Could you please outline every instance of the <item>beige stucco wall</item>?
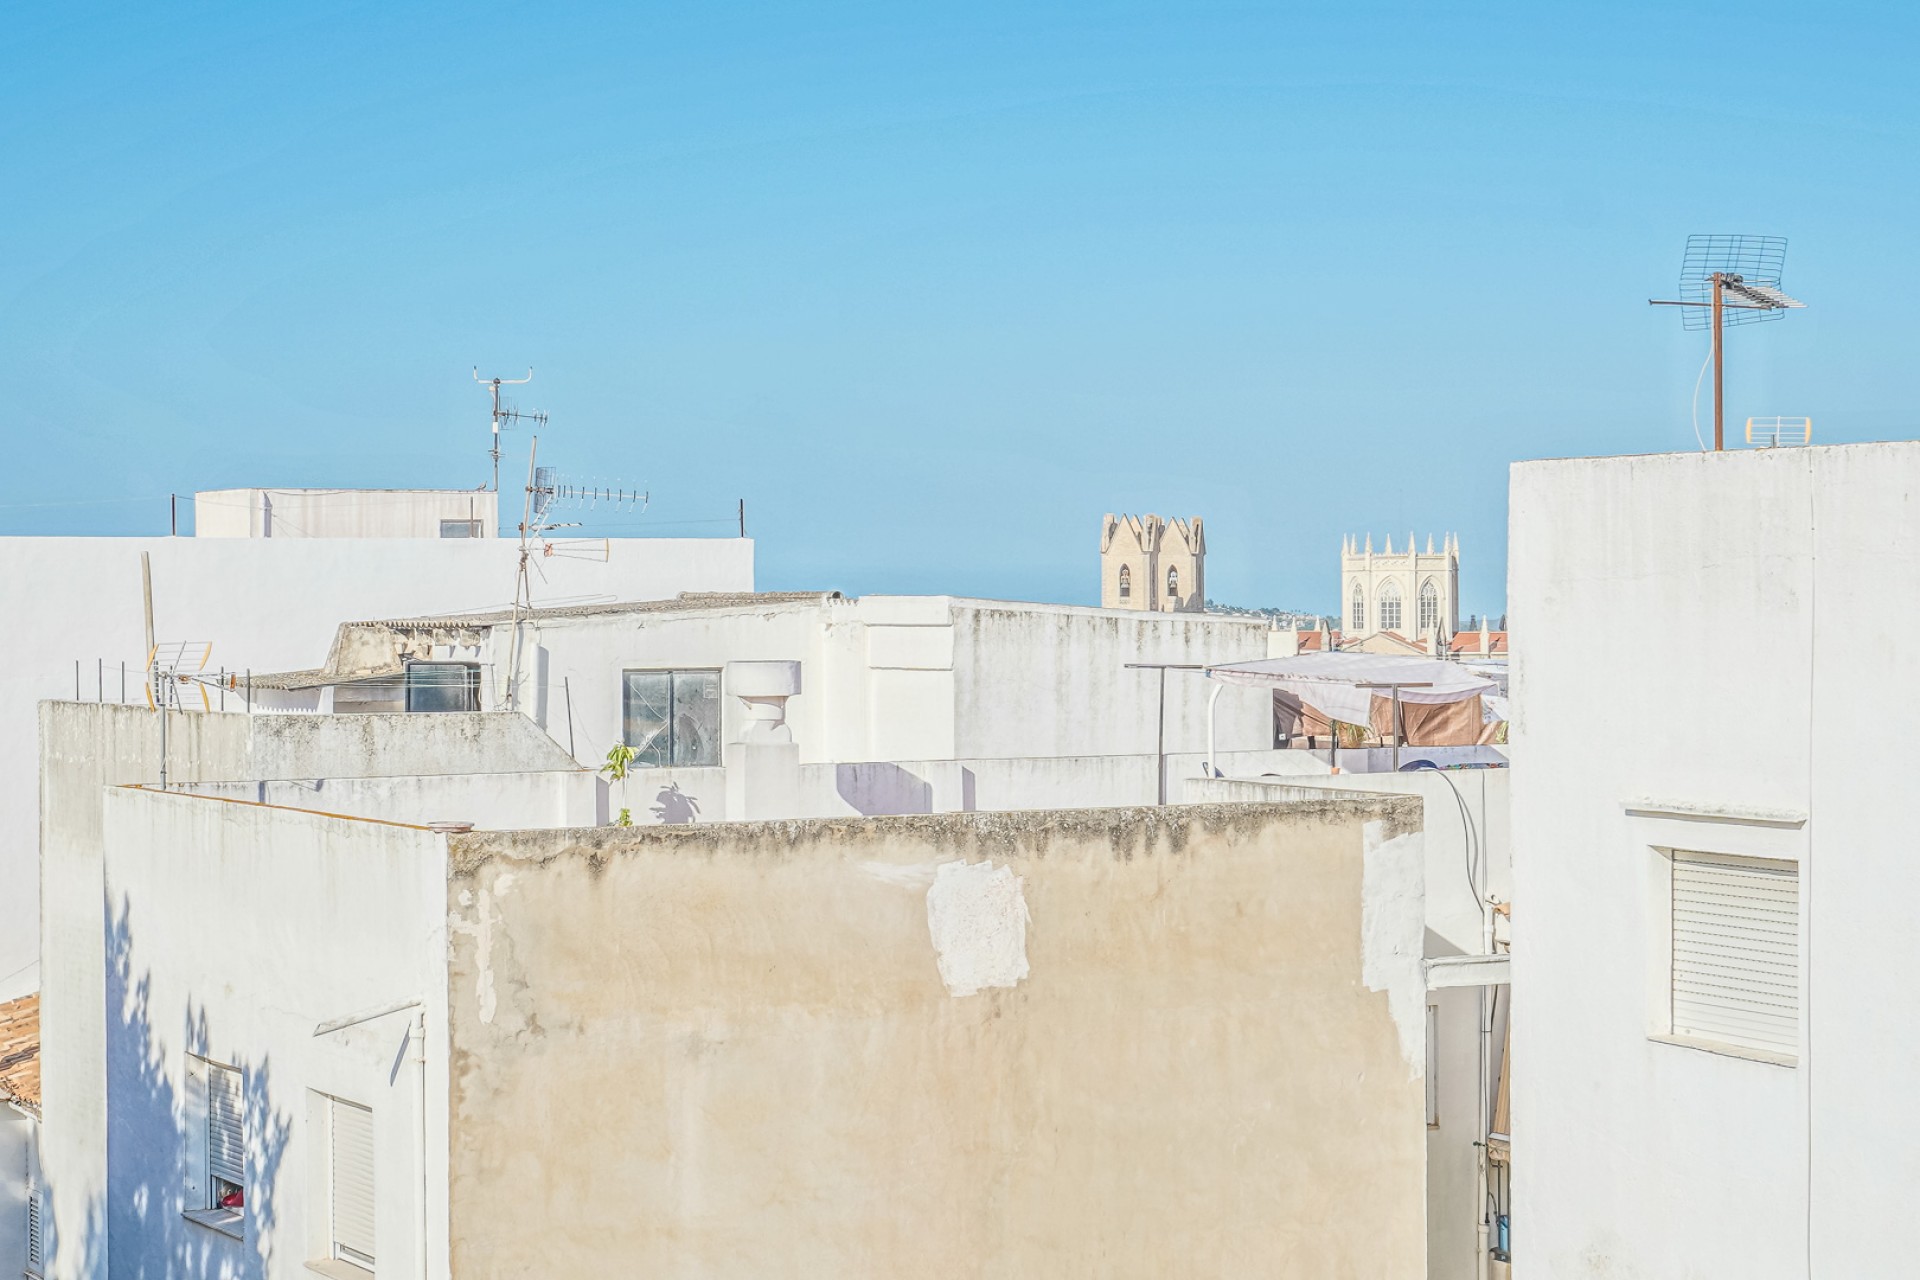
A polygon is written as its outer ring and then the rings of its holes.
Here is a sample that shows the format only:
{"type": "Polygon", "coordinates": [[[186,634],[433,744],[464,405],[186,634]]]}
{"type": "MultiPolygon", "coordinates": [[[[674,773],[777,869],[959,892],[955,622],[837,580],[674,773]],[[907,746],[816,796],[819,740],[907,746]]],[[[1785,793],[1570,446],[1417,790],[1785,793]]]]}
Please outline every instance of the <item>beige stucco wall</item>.
{"type": "Polygon", "coordinates": [[[450,842],[450,1241],[455,1274],[765,1276],[1421,1276],[1425,1257],[1419,801],[1355,796],[1311,803],[916,817],[454,836],[450,842]],[[990,861],[1021,876],[1027,973],[1016,985],[950,995],[933,942],[928,897],[944,866],[990,861]]]}

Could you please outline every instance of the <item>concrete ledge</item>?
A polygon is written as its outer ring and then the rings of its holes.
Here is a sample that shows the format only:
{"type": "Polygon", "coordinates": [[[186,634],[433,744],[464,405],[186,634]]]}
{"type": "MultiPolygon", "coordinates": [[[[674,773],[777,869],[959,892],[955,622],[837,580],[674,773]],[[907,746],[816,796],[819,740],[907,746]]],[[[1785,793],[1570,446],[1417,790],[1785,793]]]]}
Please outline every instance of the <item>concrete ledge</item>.
{"type": "Polygon", "coordinates": [[[1629,815],[1748,825],[1791,827],[1803,826],[1809,819],[1809,814],[1803,810],[1780,808],[1746,807],[1713,803],[1642,798],[1622,801],[1622,807],[1629,815]]]}
{"type": "Polygon", "coordinates": [[[1507,952],[1490,955],[1466,955],[1438,957],[1425,961],[1428,990],[1489,985],[1510,985],[1511,957],[1507,952]]]}

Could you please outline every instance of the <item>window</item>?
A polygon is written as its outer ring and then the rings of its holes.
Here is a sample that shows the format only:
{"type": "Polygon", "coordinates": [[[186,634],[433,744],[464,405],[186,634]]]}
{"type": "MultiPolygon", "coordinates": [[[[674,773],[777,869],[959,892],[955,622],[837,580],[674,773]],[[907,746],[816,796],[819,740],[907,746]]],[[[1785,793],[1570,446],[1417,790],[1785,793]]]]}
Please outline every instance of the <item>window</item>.
{"type": "Polygon", "coordinates": [[[374,1240],[375,1233],[374,1152],[372,1110],[341,1099],[327,1098],[329,1142],[329,1215],[330,1257],[370,1271],[375,1267],[374,1240]]]}
{"type": "Polygon", "coordinates": [[[720,762],[720,673],[716,670],[687,670],[683,671],[625,671],[623,685],[623,741],[636,752],[632,766],[646,768],[717,766],[720,762]]]}
{"type": "Polygon", "coordinates": [[[1423,633],[1438,627],[1440,623],[1440,610],[1438,592],[1432,580],[1428,580],[1420,588],[1418,599],[1418,626],[1423,633]]]}
{"type": "Polygon", "coordinates": [[[37,1149],[39,1128],[36,1123],[26,1145],[26,1249],[25,1272],[31,1276],[41,1276],[44,1268],[44,1191],[41,1183],[37,1149]]]}
{"type": "Polygon", "coordinates": [[[1352,590],[1350,627],[1356,631],[1363,631],[1366,625],[1366,613],[1364,595],[1361,585],[1356,580],[1352,590]]]}
{"type": "Polygon", "coordinates": [[[190,1199],[186,1207],[187,1218],[237,1237],[244,1233],[246,1134],[243,1072],[238,1068],[191,1055],[186,1062],[192,1111],[189,1115],[188,1152],[190,1199]]]}
{"type": "Polygon", "coordinates": [[[1118,581],[1118,596],[1121,600],[1130,598],[1131,592],[1131,579],[1130,566],[1122,565],[1119,570],[1118,581]]]}
{"type": "Polygon", "coordinates": [[[477,664],[456,663],[414,662],[407,665],[405,672],[405,709],[409,712],[467,712],[479,710],[479,672],[477,664]]]}
{"type": "Polygon", "coordinates": [[[1378,626],[1380,630],[1397,631],[1401,625],[1401,595],[1397,584],[1389,582],[1381,590],[1378,603],[1378,626]]]}
{"type": "Polygon", "coordinates": [[[1179,579],[1177,567],[1169,567],[1166,578],[1166,593],[1169,600],[1175,601],[1179,600],[1179,579]]]}
{"type": "Polygon", "coordinates": [[[1672,1035],[1792,1058],[1799,1049],[1799,892],[1797,863],[1675,850],[1671,856],[1671,939],[1669,996],[1672,1035]]]}
{"type": "Polygon", "coordinates": [[[441,538],[478,538],[482,536],[481,522],[476,519],[442,519],[439,526],[441,538]]]}

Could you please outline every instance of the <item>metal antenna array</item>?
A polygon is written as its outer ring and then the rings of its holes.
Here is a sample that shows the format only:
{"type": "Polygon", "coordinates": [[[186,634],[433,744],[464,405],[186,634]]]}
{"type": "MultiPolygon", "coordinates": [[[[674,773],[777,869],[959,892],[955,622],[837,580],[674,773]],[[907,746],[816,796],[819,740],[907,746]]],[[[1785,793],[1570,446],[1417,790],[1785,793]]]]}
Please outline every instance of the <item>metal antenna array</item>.
{"type": "Polygon", "coordinates": [[[492,464],[492,490],[497,493],[499,489],[499,464],[501,456],[500,437],[503,423],[531,422],[536,426],[544,425],[549,417],[546,413],[538,411],[520,411],[510,402],[502,402],[501,387],[511,385],[521,385],[531,382],[534,371],[530,366],[526,377],[519,379],[504,379],[496,377],[489,380],[480,378],[476,366],[473,370],[474,381],[487,389],[491,396],[491,445],[489,453],[492,464]]]}
{"type": "Polygon", "coordinates": [[[1681,307],[1684,328],[1712,330],[1711,358],[1714,371],[1714,451],[1724,450],[1724,326],[1778,319],[1784,309],[1800,309],[1806,305],[1779,291],[1787,243],[1784,237],[1709,234],[1688,236],[1684,253],[1678,301],[1649,300],[1649,304],[1681,307]]]}
{"type": "Polygon", "coordinates": [[[610,543],[605,539],[549,540],[546,535],[556,529],[578,527],[577,522],[553,522],[549,518],[555,500],[573,487],[558,485],[554,469],[537,466],[538,436],[532,438],[522,520],[519,525],[520,543],[512,617],[512,638],[503,708],[514,711],[518,706],[518,674],[522,648],[521,623],[523,616],[531,613],[531,575],[540,571],[535,557],[573,559],[604,562],[610,558],[610,543]]]}

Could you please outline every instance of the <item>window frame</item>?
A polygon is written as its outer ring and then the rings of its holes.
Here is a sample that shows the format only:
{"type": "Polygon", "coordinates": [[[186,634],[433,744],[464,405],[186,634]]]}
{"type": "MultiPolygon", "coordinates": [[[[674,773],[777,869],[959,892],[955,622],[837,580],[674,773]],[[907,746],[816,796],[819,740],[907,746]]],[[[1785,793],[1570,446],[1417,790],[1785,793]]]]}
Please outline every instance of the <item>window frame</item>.
{"type": "Polygon", "coordinates": [[[1366,629],[1366,605],[1365,592],[1361,583],[1357,579],[1353,585],[1351,597],[1351,629],[1357,632],[1366,629]]]}
{"type": "Polygon", "coordinates": [[[1403,601],[1397,583],[1389,581],[1381,587],[1376,598],[1377,630],[1398,632],[1401,628],[1403,612],[1402,607],[1403,601]],[[1391,606],[1391,619],[1387,612],[1391,606]]]}
{"type": "Polygon", "coordinates": [[[477,712],[481,710],[480,691],[480,667],[478,663],[449,660],[412,660],[405,664],[402,676],[402,707],[407,714],[453,714],[477,712]],[[465,672],[464,691],[468,705],[464,707],[415,706],[415,686],[412,673],[419,668],[460,668],[465,672]]]}
{"type": "Polygon", "coordinates": [[[248,1220],[246,1171],[248,1132],[246,1097],[246,1072],[244,1067],[198,1054],[187,1054],[186,1059],[187,1098],[189,1104],[185,1140],[187,1174],[183,1190],[187,1202],[182,1215],[190,1221],[236,1239],[244,1239],[248,1220]],[[226,1076],[233,1076],[239,1123],[239,1180],[224,1177],[216,1168],[214,1131],[216,1082],[226,1076]],[[240,1207],[220,1207],[223,1184],[238,1190],[243,1198],[240,1207]]]}
{"type": "Polygon", "coordinates": [[[718,767],[723,764],[724,706],[723,669],[718,667],[622,667],[620,680],[621,700],[620,714],[621,742],[635,752],[629,767],[637,769],[669,769],[718,767]],[[638,746],[633,741],[631,704],[635,696],[632,681],[633,676],[665,676],[668,700],[664,726],[666,735],[665,759],[652,756],[653,740],[638,746]],[[680,738],[680,677],[710,677],[713,703],[712,720],[699,759],[685,759],[680,738]]]}
{"type": "Polygon", "coordinates": [[[1417,594],[1416,613],[1419,631],[1424,632],[1439,627],[1441,608],[1439,591],[1433,579],[1429,578],[1422,583],[1417,594]]]}
{"type": "Polygon", "coordinates": [[[1620,801],[1643,868],[1646,1037],[1651,1043],[1792,1069],[1798,1066],[1799,1056],[1699,1036],[1675,1033],[1672,1012],[1673,954],[1673,853],[1695,854],[1735,860],[1792,864],[1799,888],[1798,943],[1798,1025],[1803,1046],[1810,1006],[1805,960],[1808,923],[1806,913],[1810,884],[1805,810],[1645,797],[1620,801]]]}
{"type": "Polygon", "coordinates": [[[374,1107],[347,1098],[325,1093],[319,1095],[322,1104],[326,1130],[324,1187],[326,1197],[325,1232],[328,1261],[371,1275],[376,1272],[378,1249],[377,1219],[379,1202],[377,1154],[377,1136],[374,1130],[374,1107]],[[375,1220],[369,1224],[370,1237],[368,1243],[374,1246],[374,1252],[368,1253],[340,1241],[338,1174],[339,1167],[338,1121],[341,1107],[365,1113],[367,1126],[369,1209],[375,1220]]]}
{"type": "Polygon", "coordinates": [[[439,520],[439,538],[455,540],[468,539],[477,539],[483,537],[483,521],[477,518],[462,518],[458,519],[443,518],[439,520]],[[462,533],[449,532],[450,527],[464,527],[469,531],[462,533]]]}
{"type": "Polygon", "coordinates": [[[30,1277],[42,1277],[45,1271],[46,1201],[38,1151],[40,1124],[34,1121],[25,1144],[25,1162],[26,1226],[24,1274],[30,1277]]]}

